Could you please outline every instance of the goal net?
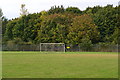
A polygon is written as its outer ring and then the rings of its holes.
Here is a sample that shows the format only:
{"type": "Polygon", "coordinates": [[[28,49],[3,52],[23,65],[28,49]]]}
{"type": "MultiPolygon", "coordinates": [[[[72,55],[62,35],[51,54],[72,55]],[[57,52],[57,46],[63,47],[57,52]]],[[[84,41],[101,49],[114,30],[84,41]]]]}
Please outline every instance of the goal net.
{"type": "Polygon", "coordinates": [[[63,43],[40,43],[40,51],[46,51],[49,52],[47,51],[60,52],[65,52],[65,44],[63,43]]]}

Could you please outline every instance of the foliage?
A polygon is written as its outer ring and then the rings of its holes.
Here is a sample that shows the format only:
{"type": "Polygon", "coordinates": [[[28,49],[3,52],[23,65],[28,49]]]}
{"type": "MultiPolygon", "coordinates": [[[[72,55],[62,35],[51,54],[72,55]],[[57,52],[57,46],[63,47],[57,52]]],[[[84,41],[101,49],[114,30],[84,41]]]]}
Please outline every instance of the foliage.
{"type": "Polygon", "coordinates": [[[90,39],[92,42],[93,43],[97,43],[97,41],[99,38],[99,32],[97,31],[97,27],[96,26],[93,22],[91,17],[90,16],[85,14],[86,15],[83,15],[75,17],[73,23],[70,25],[72,25],[69,29],[69,33],[68,38],[69,36],[70,43],[77,44],[81,43],[81,39],[85,37],[86,37],[86,35],[90,37],[90,39]]]}
{"type": "Polygon", "coordinates": [[[6,30],[6,26],[8,22],[8,19],[7,18],[3,16],[2,19],[2,32],[3,36],[2,34],[3,38],[6,30]]]}
{"type": "Polygon", "coordinates": [[[0,7],[0,19],[2,17],[3,13],[2,14],[2,9],[0,7]]]}
{"type": "Polygon", "coordinates": [[[59,6],[55,6],[51,7],[51,8],[48,12],[48,14],[52,14],[59,13],[63,13],[65,10],[63,6],[63,5],[59,6]]]}
{"type": "Polygon", "coordinates": [[[83,12],[81,11],[80,10],[80,9],[76,7],[70,7],[66,8],[66,11],[69,12],[81,14],[83,12]]]}
{"type": "Polygon", "coordinates": [[[113,44],[120,44],[120,28],[116,28],[114,31],[114,32],[110,38],[113,44]]]}
{"type": "Polygon", "coordinates": [[[84,51],[90,51],[91,50],[92,51],[93,44],[92,43],[89,37],[90,36],[85,36],[85,37],[81,39],[80,48],[84,51]]]}
{"type": "Polygon", "coordinates": [[[17,23],[17,19],[13,20],[12,20],[7,23],[6,28],[5,34],[4,37],[8,40],[12,40],[13,38],[13,31],[12,30],[16,23],[17,23]]]}
{"type": "Polygon", "coordinates": [[[21,16],[28,15],[28,12],[26,8],[25,9],[25,4],[21,4],[21,10],[20,8],[21,13],[20,14],[21,16]]]}
{"type": "MultiPolygon", "coordinates": [[[[44,43],[60,43],[60,42],[68,44],[79,45],[86,45],[91,46],[91,44],[106,43],[118,44],[119,34],[120,16],[118,15],[119,13],[120,6],[113,7],[112,5],[108,5],[103,7],[99,6],[94,6],[93,8],[89,7],[86,10],[82,11],[79,8],[75,7],[69,7],[65,9],[63,6],[63,5],[59,6],[55,6],[51,7],[51,9],[47,11],[41,11],[40,13],[36,13],[25,15],[24,15],[21,17],[10,20],[7,20],[5,17],[2,19],[3,23],[3,37],[6,42],[10,40],[19,39],[26,43],[36,44],[41,42],[44,43]],[[88,42],[84,42],[85,39],[88,42]]],[[[25,5],[23,5],[22,8],[22,10],[26,10],[25,7],[25,5]]]]}
{"type": "Polygon", "coordinates": [[[101,41],[106,42],[106,41],[109,42],[110,40],[109,39],[110,37],[113,33],[116,27],[118,27],[117,24],[117,18],[118,12],[117,14],[117,9],[113,8],[113,6],[112,5],[109,5],[105,6],[105,7],[98,10],[94,15],[94,21],[95,23],[98,27],[98,29],[100,33],[101,41]]]}

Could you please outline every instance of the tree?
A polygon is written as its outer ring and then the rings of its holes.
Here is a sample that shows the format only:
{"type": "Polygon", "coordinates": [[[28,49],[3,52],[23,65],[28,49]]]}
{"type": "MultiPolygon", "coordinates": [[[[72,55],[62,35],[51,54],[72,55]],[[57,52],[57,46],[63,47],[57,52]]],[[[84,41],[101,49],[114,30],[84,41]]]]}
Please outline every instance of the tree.
{"type": "Polygon", "coordinates": [[[39,13],[27,14],[27,9],[25,9],[25,5],[23,3],[21,6],[21,11],[22,17],[13,19],[8,21],[5,17],[2,18],[3,22],[3,33],[4,39],[9,40],[16,40],[16,41],[20,39],[24,42],[26,43],[29,42],[33,43],[37,43],[44,42],[42,43],[49,42],[60,42],[68,44],[79,45],[87,45],[96,44],[100,42],[107,43],[105,42],[111,43],[118,44],[117,40],[119,35],[118,34],[120,23],[120,19],[119,12],[120,6],[113,7],[112,5],[108,5],[104,7],[97,6],[93,7],[94,8],[89,7],[84,11],[80,11],[79,8],[75,7],[69,7],[66,9],[65,10],[63,6],[58,6],[50,7],[52,8],[48,11],[42,11],[39,13]],[[86,41],[86,42],[83,41],[87,40],[86,41]]]}
{"type": "Polygon", "coordinates": [[[90,51],[91,50],[92,52],[92,48],[93,46],[92,41],[91,41],[89,36],[87,35],[86,35],[81,39],[80,48],[84,51],[90,51]]]}
{"type": "Polygon", "coordinates": [[[2,9],[0,7],[0,19],[2,17],[3,13],[2,14],[2,9]]]}
{"type": "MultiPolygon", "coordinates": [[[[3,14],[2,11],[1,7],[0,9],[0,30],[2,30],[1,27],[2,29],[2,19],[1,19],[3,14]]],[[[3,31],[0,31],[1,32],[3,31]]],[[[0,33],[0,34],[1,34],[2,33],[0,33]]]]}
{"type": "Polygon", "coordinates": [[[98,27],[98,31],[99,29],[101,40],[100,38],[101,42],[110,42],[110,40],[109,40],[111,35],[114,33],[114,29],[117,27],[118,23],[117,19],[118,15],[117,17],[118,13],[117,10],[118,12],[118,10],[114,8],[113,9],[113,5],[108,5],[104,7],[96,12],[93,17],[95,23],[98,27]]]}
{"type": "Polygon", "coordinates": [[[110,38],[111,42],[114,44],[120,44],[120,28],[116,28],[114,32],[110,38]]]}
{"type": "MultiPolygon", "coordinates": [[[[1,41],[2,39],[1,40],[2,34],[2,19],[1,18],[3,14],[2,11],[1,7],[0,10],[0,44],[3,42],[1,41]]],[[[1,47],[1,46],[0,45],[0,47],[1,47]]]]}
{"type": "Polygon", "coordinates": [[[80,10],[80,9],[76,7],[70,7],[66,8],[66,11],[69,12],[81,14],[83,12],[81,11],[80,10]]]}
{"type": "Polygon", "coordinates": [[[2,36],[4,36],[6,30],[7,22],[8,24],[8,19],[7,18],[3,16],[2,19],[2,36]]]}
{"type": "Polygon", "coordinates": [[[97,26],[93,23],[92,18],[88,15],[85,14],[80,16],[75,17],[72,24],[71,23],[71,27],[69,27],[69,32],[68,37],[70,41],[70,43],[75,44],[80,44],[81,43],[81,39],[85,37],[86,35],[89,36],[89,37],[92,42],[93,43],[97,43],[99,39],[99,33],[97,29],[97,26]]]}
{"type": "Polygon", "coordinates": [[[38,32],[38,35],[36,39],[37,39],[38,43],[43,42],[60,42],[67,43],[68,42],[67,37],[68,31],[68,27],[71,25],[72,21],[72,19],[76,16],[72,13],[54,13],[56,14],[44,15],[43,15],[40,17],[42,21],[38,24],[40,28],[38,32]]]}
{"type": "Polygon", "coordinates": [[[86,10],[83,11],[84,14],[91,14],[92,12],[92,8],[91,7],[87,7],[86,10]]]}
{"type": "Polygon", "coordinates": [[[18,20],[11,20],[13,21],[9,21],[6,26],[5,36],[4,34],[4,36],[6,40],[12,40],[14,38],[13,35],[13,30],[12,30],[15,25],[16,25],[17,21],[18,20]]]}
{"type": "Polygon", "coordinates": [[[52,8],[48,11],[48,14],[52,14],[59,13],[63,13],[65,10],[63,6],[63,5],[59,6],[55,7],[57,6],[50,7],[52,8]]]}
{"type": "Polygon", "coordinates": [[[21,13],[20,14],[21,16],[28,15],[28,12],[26,8],[25,9],[25,4],[21,4],[21,10],[20,8],[21,13]]]}
{"type": "Polygon", "coordinates": [[[103,8],[99,6],[94,6],[93,8],[89,7],[85,8],[87,9],[82,12],[85,14],[89,14],[90,15],[91,14],[92,15],[99,11],[99,10],[103,8]]]}

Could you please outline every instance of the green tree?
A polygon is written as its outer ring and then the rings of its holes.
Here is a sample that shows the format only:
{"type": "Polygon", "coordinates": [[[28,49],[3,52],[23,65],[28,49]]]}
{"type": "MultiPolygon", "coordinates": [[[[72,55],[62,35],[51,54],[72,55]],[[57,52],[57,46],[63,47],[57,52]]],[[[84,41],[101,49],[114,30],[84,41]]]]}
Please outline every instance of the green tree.
{"type": "Polygon", "coordinates": [[[50,14],[61,13],[65,12],[65,10],[62,4],[61,6],[57,6],[56,8],[56,6],[52,6],[50,10],[49,9],[48,14],[50,14]]]}
{"type": "Polygon", "coordinates": [[[16,25],[17,21],[18,20],[11,20],[13,21],[9,21],[6,26],[5,36],[4,34],[4,36],[6,40],[12,40],[14,38],[13,35],[13,31],[12,30],[15,25],[16,25]]]}
{"type": "Polygon", "coordinates": [[[41,16],[42,18],[42,22],[38,24],[40,26],[40,30],[38,32],[39,35],[37,37],[38,42],[64,42],[65,44],[66,40],[66,36],[68,33],[68,28],[70,25],[72,21],[71,18],[72,20],[73,15],[65,13],[60,13],[56,14],[57,13],[49,15],[41,16]]]}
{"type": "Polygon", "coordinates": [[[112,34],[113,34],[114,30],[117,26],[117,15],[118,15],[116,11],[118,11],[114,8],[113,7],[112,5],[108,5],[104,7],[95,13],[93,19],[94,17],[94,21],[97,26],[98,26],[98,30],[100,31],[101,41],[104,42],[109,42],[109,39],[112,34]]]}
{"type": "Polygon", "coordinates": [[[39,21],[40,23],[39,19],[41,14],[37,14],[36,13],[32,14],[29,14],[26,16],[21,17],[23,18],[19,18],[16,24],[13,29],[13,35],[16,39],[17,37],[22,39],[23,41],[27,42],[32,41],[30,42],[34,42],[35,37],[36,39],[38,27],[36,25],[39,21]]]}
{"type": "Polygon", "coordinates": [[[4,37],[5,32],[6,30],[6,26],[8,22],[8,19],[7,18],[3,16],[2,19],[2,36],[4,37]]]}
{"type": "Polygon", "coordinates": [[[110,38],[111,42],[114,44],[120,44],[119,40],[120,42],[120,28],[116,28],[114,32],[110,38]]]}
{"type": "Polygon", "coordinates": [[[117,32],[118,30],[119,32],[120,20],[119,12],[120,6],[113,7],[112,5],[108,5],[104,7],[97,6],[93,7],[94,8],[89,7],[85,10],[84,11],[80,11],[77,7],[69,7],[65,9],[64,8],[63,6],[57,6],[51,7],[51,9],[47,11],[41,11],[40,13],[36,13],[25,15],[27,14],[26,12],[25,5],[22,5],[21,11],[23,11],[22,14],[25,14],[21,17],[10,20],[5,19],[7,18],[3,18],[3,31],[4,41],[7,40],[19,41],[20,40],[26,43],[31,43],[50,42],[60,42],[68,44],[72,44],[77,45],[83,44],[87,45],[84,42],[85,39],[87,44],[96,44],[100,42],[107,43],[107,42],[110,43],[118,44],[117,40],[119,35],[117,32]]]}
{"type": "Polygon", "coordinates": [[[89,36],[87,35],[86,35],[81,39],[80,48],[84,51],[91,51],[93,46],[92,41],[91,41],[89,36]]]}
{"type": "Polygon", "coordinates": [[[75,7],[70,7],[66,8],[66,11],[69,12],[81,14],[82,12],[79,8],[75,7]]]}

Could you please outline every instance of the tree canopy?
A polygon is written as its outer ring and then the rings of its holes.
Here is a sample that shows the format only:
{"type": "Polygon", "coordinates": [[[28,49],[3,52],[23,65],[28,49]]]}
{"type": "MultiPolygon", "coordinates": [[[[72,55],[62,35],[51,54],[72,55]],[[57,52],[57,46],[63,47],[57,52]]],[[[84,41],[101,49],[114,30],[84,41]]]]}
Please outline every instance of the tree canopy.
{"type": "MultiPolygon", "coordinates": [[[[22,17],[16,18],[11,20],[3,19],[3,27],[4,25],[3,32],[3,38],[5,41],[14,40],[19,40],[25,42],[29,42],[33,44],[36,44],[41,42],[44,43],[48,42],[55,43],[60,43],[60,42],[68,44],[79,45],[85,44],[85,39],[89,44],[108,43],[118,44],[118,39],[119,35],[118,31],[120,30],[119,19],[120,21],[119,13],[118,9],[120,9],[120,6],[113,7],[113,5],[108,5],[103,7],[99,6],[94,6],[93,8],[89,7],[86,10],[82,11],[79,8],[75,7],[69,7],[65,9],[63,6],[63,5],[59,6],[55,6],[51,7],[48,11],[41,11],[40,13],[36,13],[25,15],[22,15],[22,17]]],[[[21,6],[23,14],[25,13],[23,12],[27,10],[23,8],[26,6],[25,5],[21,6]]]]}

